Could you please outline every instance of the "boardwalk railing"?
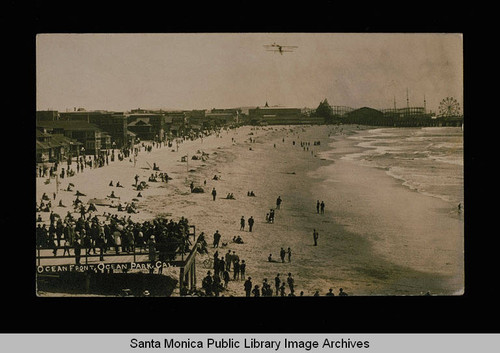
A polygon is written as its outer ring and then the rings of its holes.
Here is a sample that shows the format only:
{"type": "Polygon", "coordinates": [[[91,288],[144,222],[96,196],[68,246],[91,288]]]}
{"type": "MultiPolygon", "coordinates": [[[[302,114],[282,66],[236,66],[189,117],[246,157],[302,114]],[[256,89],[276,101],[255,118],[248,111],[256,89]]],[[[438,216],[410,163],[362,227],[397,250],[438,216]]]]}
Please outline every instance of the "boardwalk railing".
{"type": "MultiPolygon", "coordinates": [[[[70,264],[79,264],[83,259],[85,266],[94,258],[104,259],[99,263],[106,263],[108,258],[117,258],[132,257],[134,262],[149,262],[149,251],[146,246],[142,247],[136,247],[134,243],[128,252],[123,250],[120,244],[121,252],[116,252],[116,248],[111,246],[106,253],[99,248],[95,248],[81,247],[82,254],[79,257],[78,263],[74,251],[74,247],[57,246],[45,248],[37,247],[36,251],[37,267],[42,266],[42,260],[76,259],[70,264]],[[57,249],[56,254],[62,248],[63,255],[48,255],[57,249]],[[64,255],[64,251],[69,251],[71,255],[64,255]],[[114,248],[114,253],[110,249],[114,248]]],[[[189,228],[188,239],[192,236],[193,240],[189,253],[185,252],[182,246],[176,252],[162,252],[166,259],[164,262],[171,266],[180,268],[180,273],[179,284],[182,294],[184,287],[196,288],[196,273],[195,260],[200,238],[196,236],[196,228],[192,224],[189,228]]],[[[161,253],[156,250],[157,257],[161,253]]],[[[95,265],[95,262],[90,263],[95,265]]],[[[68,266],[68,263],[63,264],[68,266]]]]}

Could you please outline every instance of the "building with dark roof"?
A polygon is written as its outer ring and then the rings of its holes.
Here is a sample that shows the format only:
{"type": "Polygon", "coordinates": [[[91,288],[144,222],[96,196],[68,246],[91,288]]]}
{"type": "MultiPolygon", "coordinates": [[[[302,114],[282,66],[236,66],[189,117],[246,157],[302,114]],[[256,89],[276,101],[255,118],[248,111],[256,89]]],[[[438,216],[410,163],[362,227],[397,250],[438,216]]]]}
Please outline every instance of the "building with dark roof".
{"type": "Polygon", "coordinates": [[[155,133],[153,130],[153,125],[150,124],[148,118],[137,118],[137,119],[129,123],[127,127],[129,131],[133,132],[137,138],[141,139],[142,140],[153,140],[155,137],[155,133]]]}
{"type": "Polygon", "coordinates": [[[93,111],[77,110],[79,111],[65,112],[59,112],[59,121],[83,121],[97,126],[101,130],[109,135],[112,143],[117,148],[127,147],[130,143],[127,132],[127,118],[123,112],[99,111],[93,111]]]}
{"type": "Polygon", "coordinates": [[[35,143],[36,159],[37,162],[51,162],[67,160],[74,156],[78,156],[82,143],[60,134],[51,134],[46,132],[47,130],[42,128],[36,130],[36,145],[35,143]]]}
{"type": "Polygon", "coordinates": [[[77,141],[81,143],[83,148],[80,153],[97,155],[103,147],[101,143],[102,136],[102,132],[96,125],[83,121],[46,121],[46,122],[37,122],[37,129],[46,132],[53,134],[60,134],[66,137],[77,141]]]}
{"type": "Polygon", "coordinates": [[[166,118],[165,113],[159,113],[143,112],[142,109],[140,113],[134,113],[126,115],[128,124],[127,128],[131,129],[140,139],[148,140],[163,141],[165,138],[166,127],[165,118],[166,118]]]}
{"type": "Polygon", "coordinates": [[[249,109],[249,120],[251,124],[296,124],[303,123],[304,113],[303,115],[300,108],[296,108],[269,106],[266,101],[266,105],[262,107],[258,107],[249,109]]]}

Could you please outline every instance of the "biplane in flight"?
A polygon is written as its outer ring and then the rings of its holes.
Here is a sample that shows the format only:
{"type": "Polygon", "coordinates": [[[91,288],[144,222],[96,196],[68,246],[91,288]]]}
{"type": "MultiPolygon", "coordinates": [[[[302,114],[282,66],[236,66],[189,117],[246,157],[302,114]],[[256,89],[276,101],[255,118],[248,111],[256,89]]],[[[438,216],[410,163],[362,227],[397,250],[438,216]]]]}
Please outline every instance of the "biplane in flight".
{"type": "Polygon", "coordinates": [[[295,48],[298,48],[298,46],[285,46],[274,43],[269,45],[264,45],[267,51],[279,52],[282,56],[283,54],[283,52],[293,52],[295,48]]]}

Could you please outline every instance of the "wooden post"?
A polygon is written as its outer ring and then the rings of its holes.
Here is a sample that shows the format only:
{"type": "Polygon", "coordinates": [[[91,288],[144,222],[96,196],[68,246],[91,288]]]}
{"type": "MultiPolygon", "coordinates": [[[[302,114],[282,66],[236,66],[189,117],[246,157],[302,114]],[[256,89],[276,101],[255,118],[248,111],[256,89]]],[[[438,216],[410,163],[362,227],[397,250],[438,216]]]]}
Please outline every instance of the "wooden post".
{"type": "Polygon", "coordinates": [[[179,277],[180,281],[179,286],[181,294],[183,292],[184,284],[184,267],[180,267],[180,279],[179,277]]]}
{"type": "Polygon", "coordinates": [[[193,259],[193,266],[192,264],[193,268],[193,289],[196,289],[196,266],[195,259],[193,259]]]}

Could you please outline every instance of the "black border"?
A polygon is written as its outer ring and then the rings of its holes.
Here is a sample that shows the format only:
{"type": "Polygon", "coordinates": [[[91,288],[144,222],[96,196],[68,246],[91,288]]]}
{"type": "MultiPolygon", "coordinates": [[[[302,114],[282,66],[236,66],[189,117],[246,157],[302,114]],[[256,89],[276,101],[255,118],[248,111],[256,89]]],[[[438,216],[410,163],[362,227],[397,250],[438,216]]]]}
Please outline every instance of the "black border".
{"type": "MultiPolygon", "coordinates": [[[[34,219],[31,198],[27,195],[16,195],[19,202],[9,206],[7,216],[0,217],[0,227],[16,237],[15,250],[1,259],[7,277],[2,283],[2,302],[16,309],[0,332],[41,333],[280,333],[291,332],[316,333],[433,333],[498,332],[498,325],[492,325],[481,316],[493,309],[489,294],[484,291],[478,275],[485,260],[481,242],[472,233],[480,215],[478,197],[471,188],[478,183],[478,175],[471,172],[482,164],[476,145],[477,135],[474,118],[465,118],[465,195],[467,206],[465,227],[466,241],[466,290],[464,296],[450,297],[349,297],[332,299],[320,298],[289,298],[283,301],[276,298],[261,298],[257,301],[244,298],[227,298],[221,301],[214,298],[153,298],[146,300],[130,298],[36,298],[34,282],[32,244],[21,239],[21,234],[33,234],[32,222],[25,219],[34,219]]],[[[21,147],[22,155],[14,153],[9,173],[15,173],[20,183],[34,187],[30,157],[34,157],[30,141],[34,141],[33,114],[36,109],[35,70],[35,35],[40,33],[243,32],[427,32],[464,33],[465,83],[468,88],[472,80],[470,75],[474,38],[466,23],[467,10],[459,5],[428,8],[418,3],[413,9],[392,7],[401,5],[358,4],[347,10],[334,1],[311,1],[307,3],[278,1],[272,2],[247,1],[227,3],[147,3],[93,3],[88,1],[71,5],[67,2],[50,2],[39,0],[33,2],[32,13],[26,12],[28,5],[20,1],[11,1],[7,5],[17,16],[4,15],[4,33],[7,37],[9,66],[22,63],[20,69],[11,71],[15,76],[14,95],[17,99],[15,125],[22,137],[21,147]],[[16,173],[20,160],[23,168],[16,173]]],[[[467,88],[465,92],[465,110],[474,111],[471,91],[467,88]]]]}

